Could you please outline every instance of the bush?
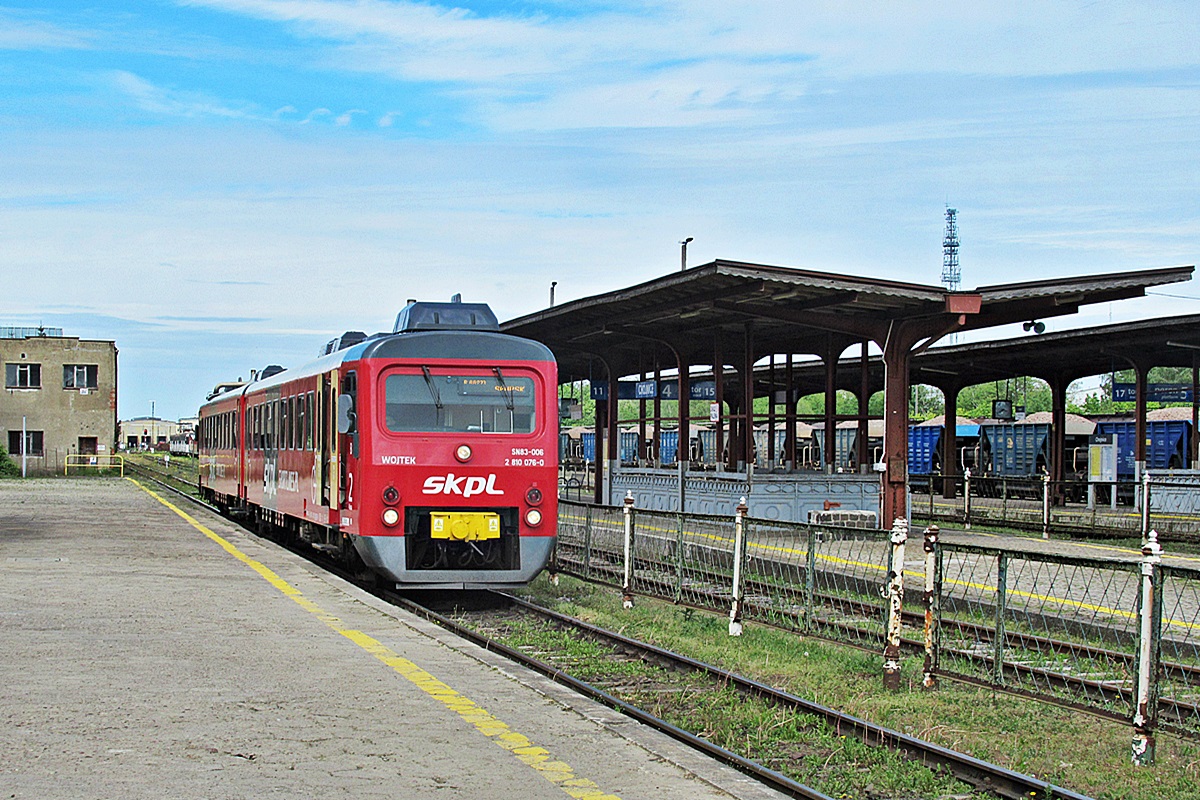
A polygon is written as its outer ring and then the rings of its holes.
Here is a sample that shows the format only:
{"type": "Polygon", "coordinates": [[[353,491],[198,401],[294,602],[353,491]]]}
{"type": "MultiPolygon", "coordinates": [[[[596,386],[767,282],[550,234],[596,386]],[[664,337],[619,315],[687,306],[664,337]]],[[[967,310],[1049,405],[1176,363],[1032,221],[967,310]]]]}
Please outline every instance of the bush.
{"type": "Polygon", "coordinates": [[[20,477],[20,467],[10,456],[6,448],[0,444],[0,477],[20,477]]]}

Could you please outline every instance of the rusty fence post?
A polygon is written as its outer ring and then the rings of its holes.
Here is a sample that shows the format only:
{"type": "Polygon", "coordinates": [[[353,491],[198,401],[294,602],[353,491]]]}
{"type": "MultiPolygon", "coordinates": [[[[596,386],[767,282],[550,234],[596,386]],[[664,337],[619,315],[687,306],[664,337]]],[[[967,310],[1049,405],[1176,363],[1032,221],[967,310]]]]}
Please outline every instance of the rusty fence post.
{"type": "Polygon", "coordinates": [[[593,507],[588,504],[585,508],[584,549],[582,569],[583,578],[591,578],[592,547],[593,521],[593,507]]]}
{"type": "Polygon", "coordinates": [[[937,688],[937,681],[940,610],[939,596],[940,592],[940,551],[938,544],[940,528],[935,523],[924,530],[925,578],[924,604],[925,608],[925,655],[923,675],[923,686],[928,689],[937,688]]]}
{"type": "Polygon", "coordinates": [[[1147,543],[1150,530],[1150,476],[1148,472],[1143,472],[1141,476],[1141,535],[1143,543],[1147,543]]]}
{"type": "Polygon", "coordinates": [[[903,577],[905,554],[905,543],[908,537],[908,521],[903,518],[896,518],[889,537],[891,543],[888,582],[884,591],[884,596],[888,601],[888,610],[886,640],[884,652],[884,688],[897,691],[900,687],[900,639],[904,588],[903,577]]]}
{"type": "Polygon", "coordinates": [[[1050,518],[1051,480],[1049,473],[1043,473],[1042,479],[1043,483],[1042,510],[1042,539],[1049,539],[1050,518]]]}
{"type": "Polygon", "coordinates": [[[634,555],[633,551],[634,539],[634,499],[631,491],[628,490],[623,502],[624,522],[624,577],[622,590],[623,598],[623,607],[630,610],[633,606],[633,563],[634,555]]]}
{"type": "Polygon", "coordinates": [[[815,526],[810,524],[807,529],[806,540],[805,582],[804,595],[804,623],[802,629],[806,632],[814,631],[816,567],[816,547],[818,543],[818,538],[815,526]]]}
{"type": "Polygon", "coordinates": [[[996,685],[1001,686],[1005,684],[1004,672],[1005,660],[1007,601],[1008,553],[1002,550],[997,559],[997,567],[993,654],[993,680],[996,685]]]}
{"type": "Polygon", "coordinates": [[[748,512],[747,499],[743,496],[735,510],[735,530],[733,560],[732,602],[729,617],[729,636],[738,636],[742,635],[743,575],[743,569],[746,549],[745,536],[746,517],[748,512]]]}
{"type": "Polygon", "coordinates": [[[969,531],[971,527],[971,471],[969,467],[964,470],[963,476],[964,478],[964,528],[969,531]]]}
{"type": "Polygon", "coordinates": [[[1148,766],[1153,764],[1155,757],[1158,692],[1158,677],[1161,639],[1161,593],[1162,573],[1160,568],[1162,551],[1157,539],[1156,531],[1150,530],[1143,548],[1140,566],[1141,578],[1141,589],[1139,607],[1139,651],[1137,663],[1137,687],[1136,706],[1133,718],[1134,733],[1132,745],[1132,762],[1138,766],[1148,766]]]}

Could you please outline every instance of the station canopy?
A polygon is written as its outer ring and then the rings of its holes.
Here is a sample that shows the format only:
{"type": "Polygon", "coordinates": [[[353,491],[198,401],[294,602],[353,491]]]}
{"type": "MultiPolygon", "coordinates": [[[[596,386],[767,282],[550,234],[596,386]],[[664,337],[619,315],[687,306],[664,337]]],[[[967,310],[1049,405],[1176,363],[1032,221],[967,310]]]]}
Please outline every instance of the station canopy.
{"type": "MultiPolygon", "coordinates": [[[[917,352],[946,334],[1072,314],[1084,305],[1143,296],[1149,287],[1190,280],[1194,267],[1184,266],[985,286],[954,293],[941,286],[906,283],[778,266],[719,260],[622,289],[569,302],[503,323],[502,331],[544,342],[557,354],[561,380],[631,376],[652,370],[656,360],[663,369],[675,368],[677,356],[686,365],[710,365],[718,351],[726,363],[741,363],[748,348],[756,360],[771,354],[827,354],[868,338],[881,347],[894,335],[911,341],[917,352]]],[[[1034,345],[1053,340],[1051,335],[1031,339],[1034,345]]],[[[951,369],[942,363],[931,369],[951,369]]]]}

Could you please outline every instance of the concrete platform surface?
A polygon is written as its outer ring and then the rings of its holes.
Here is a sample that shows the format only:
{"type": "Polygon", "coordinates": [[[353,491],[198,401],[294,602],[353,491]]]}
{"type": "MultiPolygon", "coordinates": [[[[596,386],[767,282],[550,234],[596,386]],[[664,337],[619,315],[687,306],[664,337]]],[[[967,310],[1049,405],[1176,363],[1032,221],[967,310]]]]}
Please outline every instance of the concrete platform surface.
{"type": "Polygon", "coordinates": [[[780,795],[638,724],[345,585],[294,555],[168,495],[157,497],[130,480],[110,478],[0,481],[0,798],[57,798],[516,798],[774,798],[780,795]]]}

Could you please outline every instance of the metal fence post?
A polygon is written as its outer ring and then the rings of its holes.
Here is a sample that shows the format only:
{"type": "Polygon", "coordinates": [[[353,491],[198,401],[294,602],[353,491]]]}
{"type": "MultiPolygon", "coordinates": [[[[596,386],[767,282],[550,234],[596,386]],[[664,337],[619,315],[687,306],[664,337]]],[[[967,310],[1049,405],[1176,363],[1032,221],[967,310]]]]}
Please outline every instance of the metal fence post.
{"type": "Polygon", "coordinates": [[[935,523],[924,530],[925,578],[924,604],[925,608],[925,657],[923,675],[923,686],[928,689],[937,688],[938,645],[939,634],[938,629],[940,608],[936,576],[939,552],[938,547],[939,527],[935,523]]]}
{"type": "Polygon", "coordinates": [[[674,599],[675,603],[681,603],[683,599],[684,567],[685,556],[684,527],[685,517],[681,510],[676,516],[676,542],[675,563],[676,577],[674,591],[674,599]]]}
{"type": "Polygon", "coordinates": [[[1141,535],[1143,543],[1147,543],[1150,530],[1150,476],[1148,472],[1143,472],[1141,476],[1141,535]]]}
{"type": "Polygon", "coordinates": [[[895,518],[890,536],[891,548],[888,581],[884,594],[889,603],[884,658],[884,688],[897,691],[900,687],[900,648],[901,616],[903,601],[903,579],[905,546],[908,536],[908,521],[903,518],[895,518]]]}
{"type": "Polygon", "coordinates": [[[815,526],[810,524],[807,529],[805,580],[804,599],[804,629],[807,633],[814,629],[813,619],[815,614],[815,593],[816,547],[818,539],[815,526]]]}
{"type": "Polygon", "coordinates": [[[1044,473],[1042,478],[1043,482],[1042,513],[1042,539],[1049,539],[1050,515],[1051,479],[1049,473],[1044,473]]]}
{"type": "Polygon", "coordinates": [[[993,648],[993,680],[998,685],[1004,685],[1004,653],[1006,638],[1006,632],[1005,628],[1006,614],[1008,557],[1007,553],[1001,552],[998,557],[997,566],[997,596],[995,606],[995,630],[993,648]]]}
{"type": "Polygon", "coordinates": [[[742,582],[746,548],[745,537],[745,522],[748,509],[746,498],[744,495],[735,510],[735,531],[733,561],[733,567],[732,600],[729,617],[729,636],[740,636],[742,632],[742,617],[743,589],[742,582]]]}
{"type": "Polygon", "coordinates": [[[585,526],[583,564],[583,573],[585,578],[591,578],[591,573],[592,536],[593,530],[593,509],[591,505],[587,505],[585,515],[585,526]]]}
{"type": "Polygon", "coordinates": [[[633,568],[634,518],[634,500],[631,489],[624,499],[623,505],[624,521],[624,577],[622,590],[623,598],[623,607],[630,610],[633,606],[633,568]]]}
{"type": "Polygon", "coordinates": [[[1141,572],[1141,590],[1139,608],[1139,649],[1137,669],[1137,692],[1135,713],[1133,717],[1134,733],[1132,747],[1132,762],[1139,767],[1153,764],[1155,756],[1158,695],[1158,678],[1161,626],[1161,571],[1160,567],[1162,551],[1155,531],[1149,531],[1146,542],[1142,549],[1141,572]]]}
{"type": "Polygon", "coordinates": [[[964,470],[963,476],[964,478],[964,528],[969,531],[971,527],[971,471],[969,467],[964,470]]]}

